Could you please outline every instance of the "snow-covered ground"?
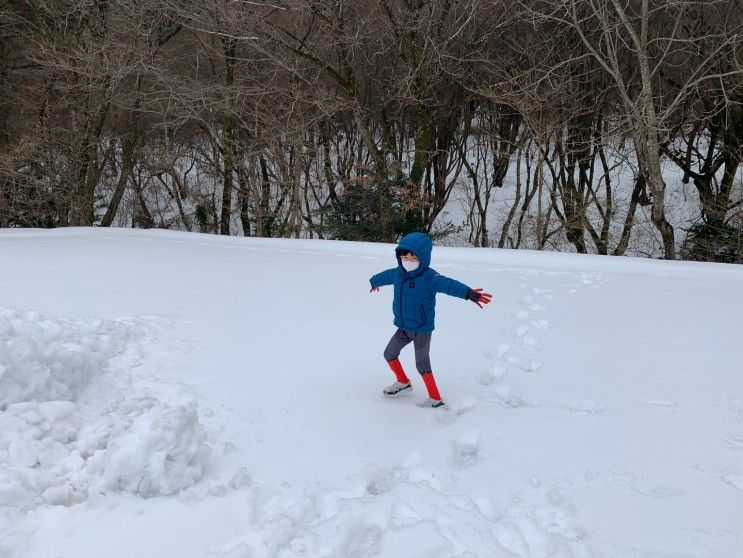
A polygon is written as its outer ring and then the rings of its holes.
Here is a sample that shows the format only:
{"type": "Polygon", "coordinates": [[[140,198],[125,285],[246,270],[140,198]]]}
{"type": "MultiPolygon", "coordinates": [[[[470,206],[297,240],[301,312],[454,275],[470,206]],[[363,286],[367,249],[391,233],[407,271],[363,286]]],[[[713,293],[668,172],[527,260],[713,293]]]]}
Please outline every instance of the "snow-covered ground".
{"type": "Polygon", "coordinates": [[[440,295],[431,360],[447,407],[436,410],[415,406],[425,393],[407,349],[402,359],[415,382],[413,390],[390,401],[380,391],[393,380],[381,354],[393,331],[389,289],[369,295],[368,276],[393,264],[393,246],[323,241],[228,238],[162,231],[65,229],[52,231],[0,231],[0,555],[23,558],[94,557],[262,558],[267,557],[538,557],[736,558],[743,547],[743,308],[743,267],[516,251],[434,248],[432,264],[439,272],[494,293],[494,302],[482,312],[474,304],[440,295]]]}

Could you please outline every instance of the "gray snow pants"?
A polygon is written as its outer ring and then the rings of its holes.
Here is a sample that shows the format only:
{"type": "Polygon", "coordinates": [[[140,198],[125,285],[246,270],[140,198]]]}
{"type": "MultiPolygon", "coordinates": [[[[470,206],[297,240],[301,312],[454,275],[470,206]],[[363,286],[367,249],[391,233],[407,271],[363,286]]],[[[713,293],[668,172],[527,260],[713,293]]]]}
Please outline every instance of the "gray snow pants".
{"type": "Polygon", "coordinates": [[[388,362],[397,359],[402,349],[413,341],[414,346],[416,365],[417,370],[421,374],[432,371],[429,354],[432,334],[428,333],[415,332],[398,329],[389,342],[384,352],[384,357],[388,362]]]}

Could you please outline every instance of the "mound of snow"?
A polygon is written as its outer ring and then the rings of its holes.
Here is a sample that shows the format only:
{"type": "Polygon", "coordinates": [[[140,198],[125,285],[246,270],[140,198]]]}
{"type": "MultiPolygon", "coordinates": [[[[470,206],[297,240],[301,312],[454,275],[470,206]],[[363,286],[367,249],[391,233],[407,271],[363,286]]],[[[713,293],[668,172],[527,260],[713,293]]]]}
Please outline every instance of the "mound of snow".
{"type": "MultiPolygon", "coordinates": [[[[199,421],[195,403],[172,407],[151,398],[125,401],[116,406],[107,418],[108,439],[105,448],[95,450],[87,461],[88,474],[95,479],[93,487],[97,492],[120,491],[135,493],[147,497],[172,494],[190,486],[201,477],[210,452],[207,442],[207,434],[199,421]]],[[[86,431],[91,437],[86,440],[97,442],[100,430],[93,428],[86,431]]]]}
{"type": "Polygon", "coordinates": [[[75,401],[93,377],[107,367],[111,358],[124,352],[131,341],[141,338],[143,334],[133,323],[122,320],[45,318],[37,312],[0,309],[0,410],[4,410],[9,404],[30,401],[49,401],[58,400],[75,401]]]}
{"type": "Polygon", "coordinates": [[[210,452],[205,431],[199,420],[195,403],[168,404],[138,392],[124,366],[113,366],[114,359],[141,349],[136,343],[147,337],[147,320],[143,326],[131,321],[91,319],[72,320],[47,318],[36,313],[0,310],[0,410],[0,482],[0,504],[29,509],[41,504],[72,505],[97,494],[127,492],[147,497],[172,494],[192,485],[201,477],[210,452]]]}

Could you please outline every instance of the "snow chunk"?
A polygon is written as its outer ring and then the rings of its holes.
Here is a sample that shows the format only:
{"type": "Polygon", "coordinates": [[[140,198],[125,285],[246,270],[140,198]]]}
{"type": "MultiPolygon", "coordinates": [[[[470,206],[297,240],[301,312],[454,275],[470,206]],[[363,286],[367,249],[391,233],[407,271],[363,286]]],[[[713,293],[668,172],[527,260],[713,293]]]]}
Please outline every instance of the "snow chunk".
{"type": "Polygon", "coordinates": [[[237,490],[243,487],[250,486],[252,483],[252,479],[249,474],[246,467],[240,467],[236,472],[228,484],[231,489],[237,490]]]}
{"type": "Polygon", "coordinates": [[[210,454],[206,432],[199,422],[195,403],[173,407],[149,398],[145,399],[125,401],[114,410],[114,415],[105,449],[96,451],[87,461],[87,468],[90,475],[95,477],[91,487],[97,492],[128,492],[146,497],[169,495],[191,486],[202,476],[205,463],[210,454]]]}
{"type": "Polygon", "coordinates": [[[476,429],[471,429],[462,433],[454,440],[453,445],[454,459],[457,464],[461,466],[471,465],[477,461],[480,435],[480,431],[476,429]]]}

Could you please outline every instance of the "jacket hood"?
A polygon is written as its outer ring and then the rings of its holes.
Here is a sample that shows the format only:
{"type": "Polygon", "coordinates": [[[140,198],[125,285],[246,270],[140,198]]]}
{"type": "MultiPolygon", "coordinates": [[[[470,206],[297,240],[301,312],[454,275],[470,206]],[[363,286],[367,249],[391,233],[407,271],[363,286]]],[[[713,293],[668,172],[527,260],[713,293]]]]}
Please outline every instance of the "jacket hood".
{"type": "MultiPolygon", "coordinates": [[[[427,234],[418,232],[408,234],[401,239],[396,249],[396,255],[398,250],[407,250],[413,253],[419,258],[420,262],[419,270],[424,270],[430,266],[432,247],[432,240],[427,234]]],[[[397,254],[398,264],[401,258],[397,254]]]]}

